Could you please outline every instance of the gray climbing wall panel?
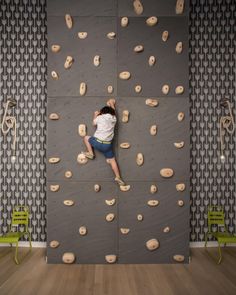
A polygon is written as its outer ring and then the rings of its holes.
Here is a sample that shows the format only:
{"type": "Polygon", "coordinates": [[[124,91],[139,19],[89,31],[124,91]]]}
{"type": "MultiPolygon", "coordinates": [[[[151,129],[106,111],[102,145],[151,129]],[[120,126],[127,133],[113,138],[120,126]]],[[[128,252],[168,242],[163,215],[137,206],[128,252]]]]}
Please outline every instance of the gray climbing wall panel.
{"type": "Polygon", "coordinates": [[[140,16],[134,15],[132,3],[103,0],[99,5],[85,1],[50,1],[48,9],[48,97],[48,116],[52,113],[59,114],[59,120],[48,120],[48,139],[47,158],[59,157],[60,161],[55,164],[47,164],[48,196],[48,263],[61,263],[64,252],[73,252],[76,258],[75,263],[107,263],[104,256],[112,254],[117,256],[117,263],[174,263],[173,255],[184,255],[184,262],[188,263],[189,223],[189,116],[188,81],[188,32],[187,5],[182,15],[175,15],[175,1],[143,1],[144,13],[140,16]],[[114,148],[124,179],[131,187],[130,191],[122,193],[113,180],[113,175],[103,156],[96,152],[96,159],[84,165],[77,164],[77,156],[84,148],[83,140],[78,133],[78,124],[87,124],[87,134],[92,135],[94,131],[92,124],[93,112],[101,108],[111,96],[116,97],[118,121],[114,143],[114,148]],[[154,251],[149,251],[146,247],[146,242],[153,238],[159,240],[160,246],[154,251]],[[161,168],[171,168],[175,171],[172,178],[163,178],[160,174],[161,168]],[[146,19],[157,12],[158,24],[152,27],[146,26],[146,19]],[[69,54],[75,59],[70,69],[64,69],[64,61],[69,54]],[[70,13],[73,19],[73,29],[66,28],[65,13],[70,13]],[[147,97],[159,100],[158,107],[150,107],[145,104],[147,97]],[[126,70],[131,73],[131,79],[124,81],[118,78],[119,73],[126,70]],[[123,110],[130,110],[130,121],[124,124],[121,119],[123,110]],[[78,93],[81,81],[87,83],[87,91],[84,97],[78,93]],[[139,167],[136,163],[136,155],[141,152],[144,156],[144,164],[139,167]],[[129,25],[124,28],[119,25],[122,16],[129,16],[129,25]],[[178,41],[183,42],[183,52],[178,55],[174,49],[178,41]],[[95,55],[101,55],[101,64],[98,68],[92,64],[95,55]],[[138,54],[133,51],[134,47],[140,44],[144,45],[144,51],[138,54]],[[148,61],[150,55],[156,56],[156,64],[150,68],[148,61]],[[187,186],[183,192],[178,192],[175,185],[179,183],[183,183],[187,186]],[[164,30],[169,30],[169,39],[164,43],[161,37],[164,30]],[[61,50],[57,53],[53,53],[50,48],[54,44],[61,45],[61,50]],[[175,95],[175,87],[182,85],[185,91],[180,95],[175,95]],[[146,203],[150,200],[159,200],[158,206],[152,208],[146,203]],[[116,214],[113,222],[107,222],[105,218],[108,213],[116,214]],[[88,232],[84,237],[79,234],[80,226],[86,226],[88,232]],[[153,136],[149,132],[151,125],[157,125],[157,135],[153,136]],[[132,146],[128,149],[120,149],[121,142],[129,142],[132,146]],[[87,39],[78,39],[78,32],[88,32],[87,39]],[[168,84],[170,88],[168,95],[162,93],[163,84],[168,84]],[[60,77],[57,81],[51,78],[51,71],[56,71],[60,77]],[[108,32],[115,32],[116,36],[112,41],[106,37],[108,32]],[[133,89],[139,83],[143,89],[138,95],[133,89]],[[174,143],[184,141],[183,149],[176,149],[174,143]],[[63,200],[74,200],[74,206],[65,206],[63,200]],[[54,240],[60,243],[59,247],[51,248],[49,243],[54,240]],[[116,199],[114,206],[108,206],[104,200],[116,199]],[[158,188],[155,194],[150,194],[150,187],[155,184],[158,188]],[[177,118],[180,111],[186,115],[181,123],[177,118]],[[112,94],[107,93],[107,85],[111,85],[115,88],[112,94]],[[120,228],[129,228],[129,234],[121,234],[120,228]],[[59,185],[59,190],[55,192],[51,191],[51,185],[59,185]],[[72,171],[72,178],[65,178],[65,171],[72,171]],[[102,189],[98,192],[94,191],[94,184],[99,184],[102,189]],[[144,217],[142,221],[137,220],[138,213],[144,217]],[[183,200],[184,206],[178,206],[178,200],[183,200]],[[171,228],[167,234],[162,231],[167,227],[171,228]]]}

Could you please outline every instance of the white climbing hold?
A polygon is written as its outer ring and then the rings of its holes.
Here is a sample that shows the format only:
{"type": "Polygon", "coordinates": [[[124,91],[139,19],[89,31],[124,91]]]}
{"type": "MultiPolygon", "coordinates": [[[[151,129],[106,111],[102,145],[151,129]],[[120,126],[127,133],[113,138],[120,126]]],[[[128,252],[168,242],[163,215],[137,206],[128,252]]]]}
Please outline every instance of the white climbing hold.
{"type": "Polygon", "coordinates": [[[158,22],[158,18],[155,16],[151,16],[153,17],[149,17],[146,21],[146,24],[149,26],[153,26],[157,24],[158,22]]]}
{"type": "Polygon", "coordinates": [[[169,178],[173,176],[174,172],[171,168],[164,168],[160,170],[160,175],[165,178],[169,178]]]}
{"type": "Polygon", "coordinates": [[[79,91],[81,96],[84,96],[85,95],[87,90],[87,86],[85,82],[81,82],[80,85],[80,90],[79,91]]]}
{"type": "Polygon", "coordinates": [[[180,192],[184,191],[186,187],[184,183],[178,183],[180,184],[176,184],[176,190],[180,192]]]}
{"type": "Polygon", "coordinates": [[[142,153],[138,153],[136,156],[136,162],[138,166],[142,166],[144,162],[144,157],[142,153]]]}
{"type": "Polygon", "coordinates": [[[123,80],[127,80],[130,79],[131,75],[130,72],[126,71],[124,71],[119,74],[119,78],[123,80]]]}
{"type": "Polygon", "coordinates": [[[163,85],[162,89],[162,93],[166,95],[168,94],[170,89],[169,85],[165,84],[166,85],[163,85]]]}
{"type": "Polygon", "coordinates": [[[150,128],[150,134],[154,136],[157,134],[157,125],[152,125],[150,128]]]}
{"type": "Polygon", "coordinates": [[[131,186],[129,185],[124,185],[122,186],[121,184],[120,189],[121,191],[126,192],[130,190],[131,186]]]}
{"type": "Polygon", "coordinates": [[[74,201],[72,200],[65,200],[63,201],[64,205],[69,206],[73,206],[74,205],[74,201]]]}
{"type": "Polygon", "coordinates": [[[164,42],[166,42],[167,41],[169,36],[169,32],[168,31],[163,31],[162,36],[163,43],[164,42]]]}
{"type": "Polygon", "coordinates": [[[151,185],[150,189],[150,193],[153,194],[155,194],[156,193],[158,189],[156,185],[151,185]]]}
{"type": "Polygon", "coordinates": [[[81,153],[79,154],[78,154],[77,158],[77,162],[80,164],[86,164],[88,162],[88,158],[82,153],[81,153]]]}
{"type": "Polygon", "coordinates": [[[59,76],[57,72],[55,71],[53,71],[52,70],[51,75],[54,80],[58,80],[59,78],[59,76]]]}
{"type": "Polygon", "coordinates": [[[178,200],[178,202],[177,202],[179,207],[183,207],[184,205],[184,201],[182,200],[178,200]]]}
{"type": "Polygon", "coordinates": [[[106,255],[105,258],[106,261],[111,264],[116,262],[117,258],[117,256],[115,255],[106,255]]]}
{"type": "Polygon", "coordinates": [[[107,88],[107,92],[110,94],[114,93],[113,92],[113,86],[111,85],[110,84],[107,88]]]}
{"type": "Polygon", "coordinates": [[[66,24],[69,29],[71,29],[73,26],[73,20],[70,14],[66,14],[65,17],[66,24]]]}
{"type": "Polygon", "coordinates": [[[53,158],[49,158],[49,163],[54,164],[58,163],[59,161],[60,163],[60,158],[58,157],[51,157],[53,158]]]}
{"type": "Polygon", "coordinates": [[[178,95],[183,93],[184,91],[184,87],[182,86],[177,86],[175,90],[175,93],[178,94],[178,95]]]}
{"type": "Polygon", "coordinates": [[[184,9],[184,0],[177,0],[176,3],[176,14],[182,14],[184,9]]]}
{"type": "Polygon", "coordinates": [[[113,39],[116,37],[116,33],[114,32],[110,32],[107,34],[107,38],[112,40],[113,39]]]}
{"type": "Polygon", "coordinates": [[[179,122],[183,121],[185,116],[186,115],[182,112],[178,113],[178,114],[177,118],[179,122]]]}
{"type": "Polygon", "coordinates": [[[164,228],[163,231],[165,233],[169,233],[170,231],[170,227],[168,226],[164,228]]]}
{"type": "Polygon", "coordinates": [[[128,17],[122,17],[121,20],[121,26],[123,27],[127,27],[129,22],[129,21],[128,17]]]}
{"type": "Polygon", "coordinates": [[[149,200],[147,203],[150,207],[154,207],[159,205],[159,201],[157,200],[149,200]]]}
{"type": "Polygon", "coordinates": [[[52,240],[54,241],[51,241],[49,245],[50,245],[51,248],[55,248],[59,247],[60,243],[56,240],[52,240]]]}
{"type": "Polygon", "coordinates": [[[62,46],[58,45],[55,44],[51,46],[51,48],[52,52],[57,53],[60,51],[61,47],[62,46]]]}
{"type": "Polygon", "coordinates": [[[121,233],[125,235],[129,233],[130,231],[130,229],[128,228],[120,228],[121,233]]]}
{"type": "Polygon", "coordinates": [[[124,110],[122,114],[122,121],[123,123],[127,123],[129,120],[129,111],[128,110],[124,110]]]}
{"type": "Polygon", "coordinates": [[[66,60],[64,64],[64,68],[67,69],[68,69],[72,66],[73,62],[73,57],[71,56],[67,56],[66,60]]]}
{"type": "Polygon", "coordinates": [[[55,192],[59,191],[60,187],[60,185],[50,185],[50,190],[53,192],[55,192]]]}
{"type": "Polygon", "coordinates": [[[143,45],[138,45],[134,47],[134,52],[139,53],[143,51],[144,49],[143,45]]]}
{"type": "Polygon", "coordinates": [[[180,142],[178,142],[174,143],[174,146],[179,149],[183,148],[184,146],[184,141],[180,142]]]}
{"type": "Polygon", "coordinates": [[[108,206],[112,206],[116,203],[116,199],[114,197],[113,199],[107,200],[105,200],[105,202],[108,206]]]}
{"type": "Polygon", "coordinates": [[[147,241],[146,244],[147,249],[151,251],[156,250],[158,248],[159,248],[160,245],[158,240],[156,239],[151,239],[147,241]]]}
{"type": "Polygon", "coordinates": [[[64,253],[62,257],[62,261],[67,264],[72,264],[75,260],[75,254],[71,252],[67,252],[65,253],[64,253]]]}
{"type": "Polygon", "coordinates": [[[94,56],[94,61],[93,59],[94,66],[98,67],[100,64],[101,59],[99,55],[95,55],[97,56],[94,56]]]}
{"type": "Polygon", "coordinates": [[[156,62],[156,60],[155,56],[150,56],[148,61],[149,65],[149,66],[153,66],[156,62]]]}
{"type": "Polygon", "coordinates": [[[65,175],[66,178],[71,178],[72,176],[72,172],[68,170],[69,171],[66,171],[64,175],[65,175]]]}
{"type": "Polygon", "coordinates": [[[148,106],[154,107],[158,106],[159,103],[157,99],[153,99],[149,98],[150,99],[146,99],[145,104],[148,106]]]}
{"type": "Polygon", "coordinates": [[[142,214],[138,214],[137,217],[138,222],[139,221],[143,221],[143,215],[142,214]]]}
{"type": "Polygon", "coordinates": [[[125,149],[131,148],[129,147],[131,146],[130,143],[126,142],[125,142],[120,144],[120,148],[125,149]]]}
{"type": "Polygon", "coordinates": [[[87,32],[78,32],[78,35],[79,39],[83,39],[87,38],[88,34],[87,32]]]}
{"type": "Polygon", "coordinates": [[[87,233],[87,228],[85,226],[81,226],[79,229],[79,233],[81,236],[85,236],[87,233]]]}
{"type": "Polygon", "coordinates": [[[140,93],[142,90],[142,86],[140,85],[136,85],[135,87],[135,91],[136,93],[140,93]]]}
{"type": "Polygon", "coordinates": [[[108,222],[112,222],[115,218],[115,214],[114,213],[110,213],[106,215],[106,221],[108,222]]]}
{"type": "Polygon", "coordinates": [[[95,184],[94,186],[94,190],[95,192],[99,192],[101,190],[101,186],[99,184],[95,184]]]}
{"type": "Polygon", "coordinates": [[[141,15],[143,12],[143,6],[140,0],[134,0],[133,3],[134,10],[137,15],[141,15]]]}
{"type": "Polygon", "coordinates": [[[49,115],[49,119],[54,120],[59,120],[59,115],[56,113],[52,113],[49,115]]]}
{"type": "Polygon", "coordinates": [[[175,255],[174,254],[173,259],[178,262],[183,262],[185,258],[183,255],[175,255]]]}
{"type": "Polygon", "coordinates": [[[86,129],[87,129],[85,124],[79,124],[78,128],[78,132],[81,137],[85,137],[87,132],[86,133],[86,129]]]}
{"type": "Polygon", "coordinates": [[[183,43],[182,42],[178,42],[176,45],[176,53],[178,54],[182,53],[183,47],[183,43]]]}

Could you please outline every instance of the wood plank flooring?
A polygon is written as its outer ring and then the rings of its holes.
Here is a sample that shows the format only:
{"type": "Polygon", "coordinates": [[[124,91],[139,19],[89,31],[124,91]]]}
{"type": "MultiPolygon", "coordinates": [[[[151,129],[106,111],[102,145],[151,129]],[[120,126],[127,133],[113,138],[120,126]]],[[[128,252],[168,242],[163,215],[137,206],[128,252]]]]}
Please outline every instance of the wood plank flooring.
{"type": "MultiPolygon", "coordinates": [[[[223,249],[223,261],[221,265],[217,265],[205,250],[201,248],[191,250],[192,259],[190,265],[62,265],[54,265],[46,264],[45,259],[45,249],[38,249],[34,248],[30,254],[27,254],[28,248],[21,248],[19,252],[20,256],[25,255],[24,259],[19,266],[15,265],[12,256],[12,251],[10,248],[0,247],[0,295],[189,295],[225,295],[236,295],[236,248],[227,248],[223,249]]],[[[217,248],[209,248],[209,253],[217,255],[217,248]]]]}

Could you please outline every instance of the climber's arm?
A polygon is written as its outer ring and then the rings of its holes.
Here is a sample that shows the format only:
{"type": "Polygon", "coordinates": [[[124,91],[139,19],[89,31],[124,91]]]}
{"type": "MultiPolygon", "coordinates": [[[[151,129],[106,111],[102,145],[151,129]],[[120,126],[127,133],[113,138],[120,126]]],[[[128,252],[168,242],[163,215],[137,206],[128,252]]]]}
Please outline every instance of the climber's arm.
{"type": "Polygon", "coordinates": [[[93,126],[96,126],[97,124],[97,119],[96,121],[97,117],[101,114],[100,113],[99,111],[95,111],[94,113],[93,120],[93,126]]]}
{"type": "Polygon", "coordinates": [[[112,98],[107,101],[107,105],[115,110],[115,104],[116,102],[114,98],[112,98]]]}

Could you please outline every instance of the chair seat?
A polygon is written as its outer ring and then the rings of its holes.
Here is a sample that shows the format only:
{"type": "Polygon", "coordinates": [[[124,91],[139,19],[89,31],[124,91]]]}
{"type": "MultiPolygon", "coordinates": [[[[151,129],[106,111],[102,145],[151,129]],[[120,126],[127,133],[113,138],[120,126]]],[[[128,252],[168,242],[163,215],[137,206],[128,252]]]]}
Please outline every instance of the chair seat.
{"type": "Polygon", "coordinates": [[[233,235],[229,233],[225,232],[215,232],[217,233],[212,233],[213,236],[217,239],[219,243],[236,243],[236,236],[233,235]]]}
{"type": "Polygon", "coordinates": [[[0,243],[17,243],[21,237],[26,233],[23,232],[10,232],[5,235],[3,236],[0,236],[0,243]]]}

